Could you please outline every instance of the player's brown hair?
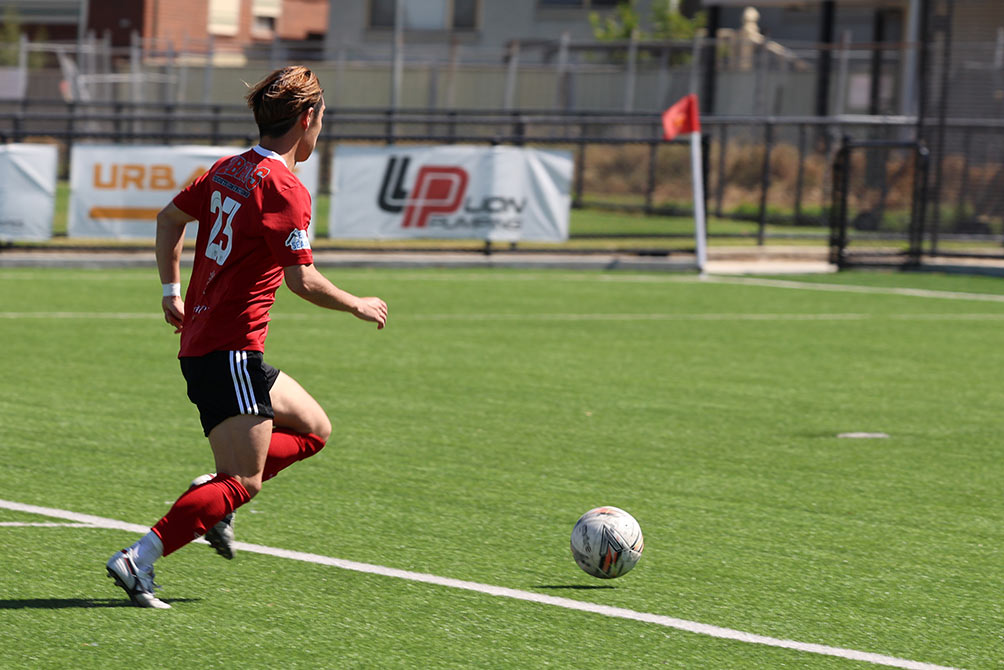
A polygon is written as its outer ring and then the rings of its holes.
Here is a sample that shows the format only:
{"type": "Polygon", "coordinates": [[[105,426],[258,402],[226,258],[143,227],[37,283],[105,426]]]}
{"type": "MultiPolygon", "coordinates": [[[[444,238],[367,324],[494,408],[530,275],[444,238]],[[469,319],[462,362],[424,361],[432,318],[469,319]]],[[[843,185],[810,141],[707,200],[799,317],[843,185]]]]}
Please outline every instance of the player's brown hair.
{"type": "Polygon", "coordinates": [[[299,115],[309,108],[318,108],[323,100],[323,91],[317,77],[306,67],[297,65],[281,68],[271,73],[252,87],[246,96],[247,104],[252,110],[261,135],[275,137],[283,135],[292,127],[299,115]]]}

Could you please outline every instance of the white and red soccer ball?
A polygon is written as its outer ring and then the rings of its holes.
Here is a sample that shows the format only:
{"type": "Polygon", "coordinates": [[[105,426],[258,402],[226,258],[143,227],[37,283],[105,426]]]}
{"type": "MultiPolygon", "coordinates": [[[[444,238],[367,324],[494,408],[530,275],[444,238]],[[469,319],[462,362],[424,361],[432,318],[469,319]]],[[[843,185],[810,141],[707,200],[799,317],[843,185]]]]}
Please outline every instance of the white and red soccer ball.
{"type": "Polygon", "coordinates": [[[640,558],[644,547],[644,540],[640,526],[630,514],[616,507],[605,506],[590,510],[581,516],[574,526],[571,536],[571,552],[576,562],[582,570],[595,577],[606,579],[614,578],[624,575],[634,567],[640,558]]]}

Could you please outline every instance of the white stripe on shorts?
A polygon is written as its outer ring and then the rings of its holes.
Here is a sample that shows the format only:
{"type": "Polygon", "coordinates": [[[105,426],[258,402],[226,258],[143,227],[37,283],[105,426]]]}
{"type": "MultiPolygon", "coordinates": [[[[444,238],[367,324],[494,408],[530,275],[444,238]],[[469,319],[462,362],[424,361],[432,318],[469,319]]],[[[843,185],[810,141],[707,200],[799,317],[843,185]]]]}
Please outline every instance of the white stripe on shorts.
{"type": "Polygon", "coordinates": [[[234,385],[238,408],[241,414],[258,414],[258,409],[247,367],[247,353],[240,351],[232,351],[230,359],[231,372],[234,385]]]}
{"type": "Polygon", "coordinates": [[[241,356],[241,371],[246,385],[245,387],[250,400],[249,410],[248,414],[259,414],[256,398],[254,394],[253,387],[247,366],[247,361],[248,359],[247,352],[240,352],[241,356]]]}

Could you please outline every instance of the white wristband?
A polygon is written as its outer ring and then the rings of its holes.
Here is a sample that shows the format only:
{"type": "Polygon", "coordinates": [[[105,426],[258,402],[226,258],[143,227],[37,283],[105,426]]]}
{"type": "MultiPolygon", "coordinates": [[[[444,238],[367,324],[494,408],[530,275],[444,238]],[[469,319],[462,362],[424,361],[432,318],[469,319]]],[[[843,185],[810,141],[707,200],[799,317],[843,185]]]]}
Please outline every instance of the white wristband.
{"type": "Polygon", "coordinates": [[[180,287],[181,287],[180,283],[166,283],[162,284],[163,292],[163,297],[180,296],[181,294],[180,287]]]}

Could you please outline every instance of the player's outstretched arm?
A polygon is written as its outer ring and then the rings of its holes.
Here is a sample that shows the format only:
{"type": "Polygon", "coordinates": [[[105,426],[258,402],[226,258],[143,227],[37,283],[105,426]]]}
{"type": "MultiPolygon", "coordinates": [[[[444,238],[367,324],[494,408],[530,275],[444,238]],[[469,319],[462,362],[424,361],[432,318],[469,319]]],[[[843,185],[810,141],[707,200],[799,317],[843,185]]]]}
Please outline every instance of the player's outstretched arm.
{"type": "MultiPolygon", "coordinates": [[[[180,260],[183,248],[185,227],[193,218],[170,202],[157,216],[156,245],[156,254],[158,269],[162,284],[180,286],[180,260]]],[[[165,320],[176,328],[175,332],[180,332],[184,316],[184,304],[180,295],[168,295],[169,291],[165,289],[165,294],[162,299],[162,306],[165,316],[165,320]]]]}
{"type": "Polygon", "coordinates": [[[382,299],[375,297],[357,297],[337,287],[319,272],[313,264],[288,266],[284,268],[286,284],[292,292],[314,304],[330,309],[349,312],[363,320],[376,323],[379,330],[384,328],[388,317],[388,307],[382,299]]]}

